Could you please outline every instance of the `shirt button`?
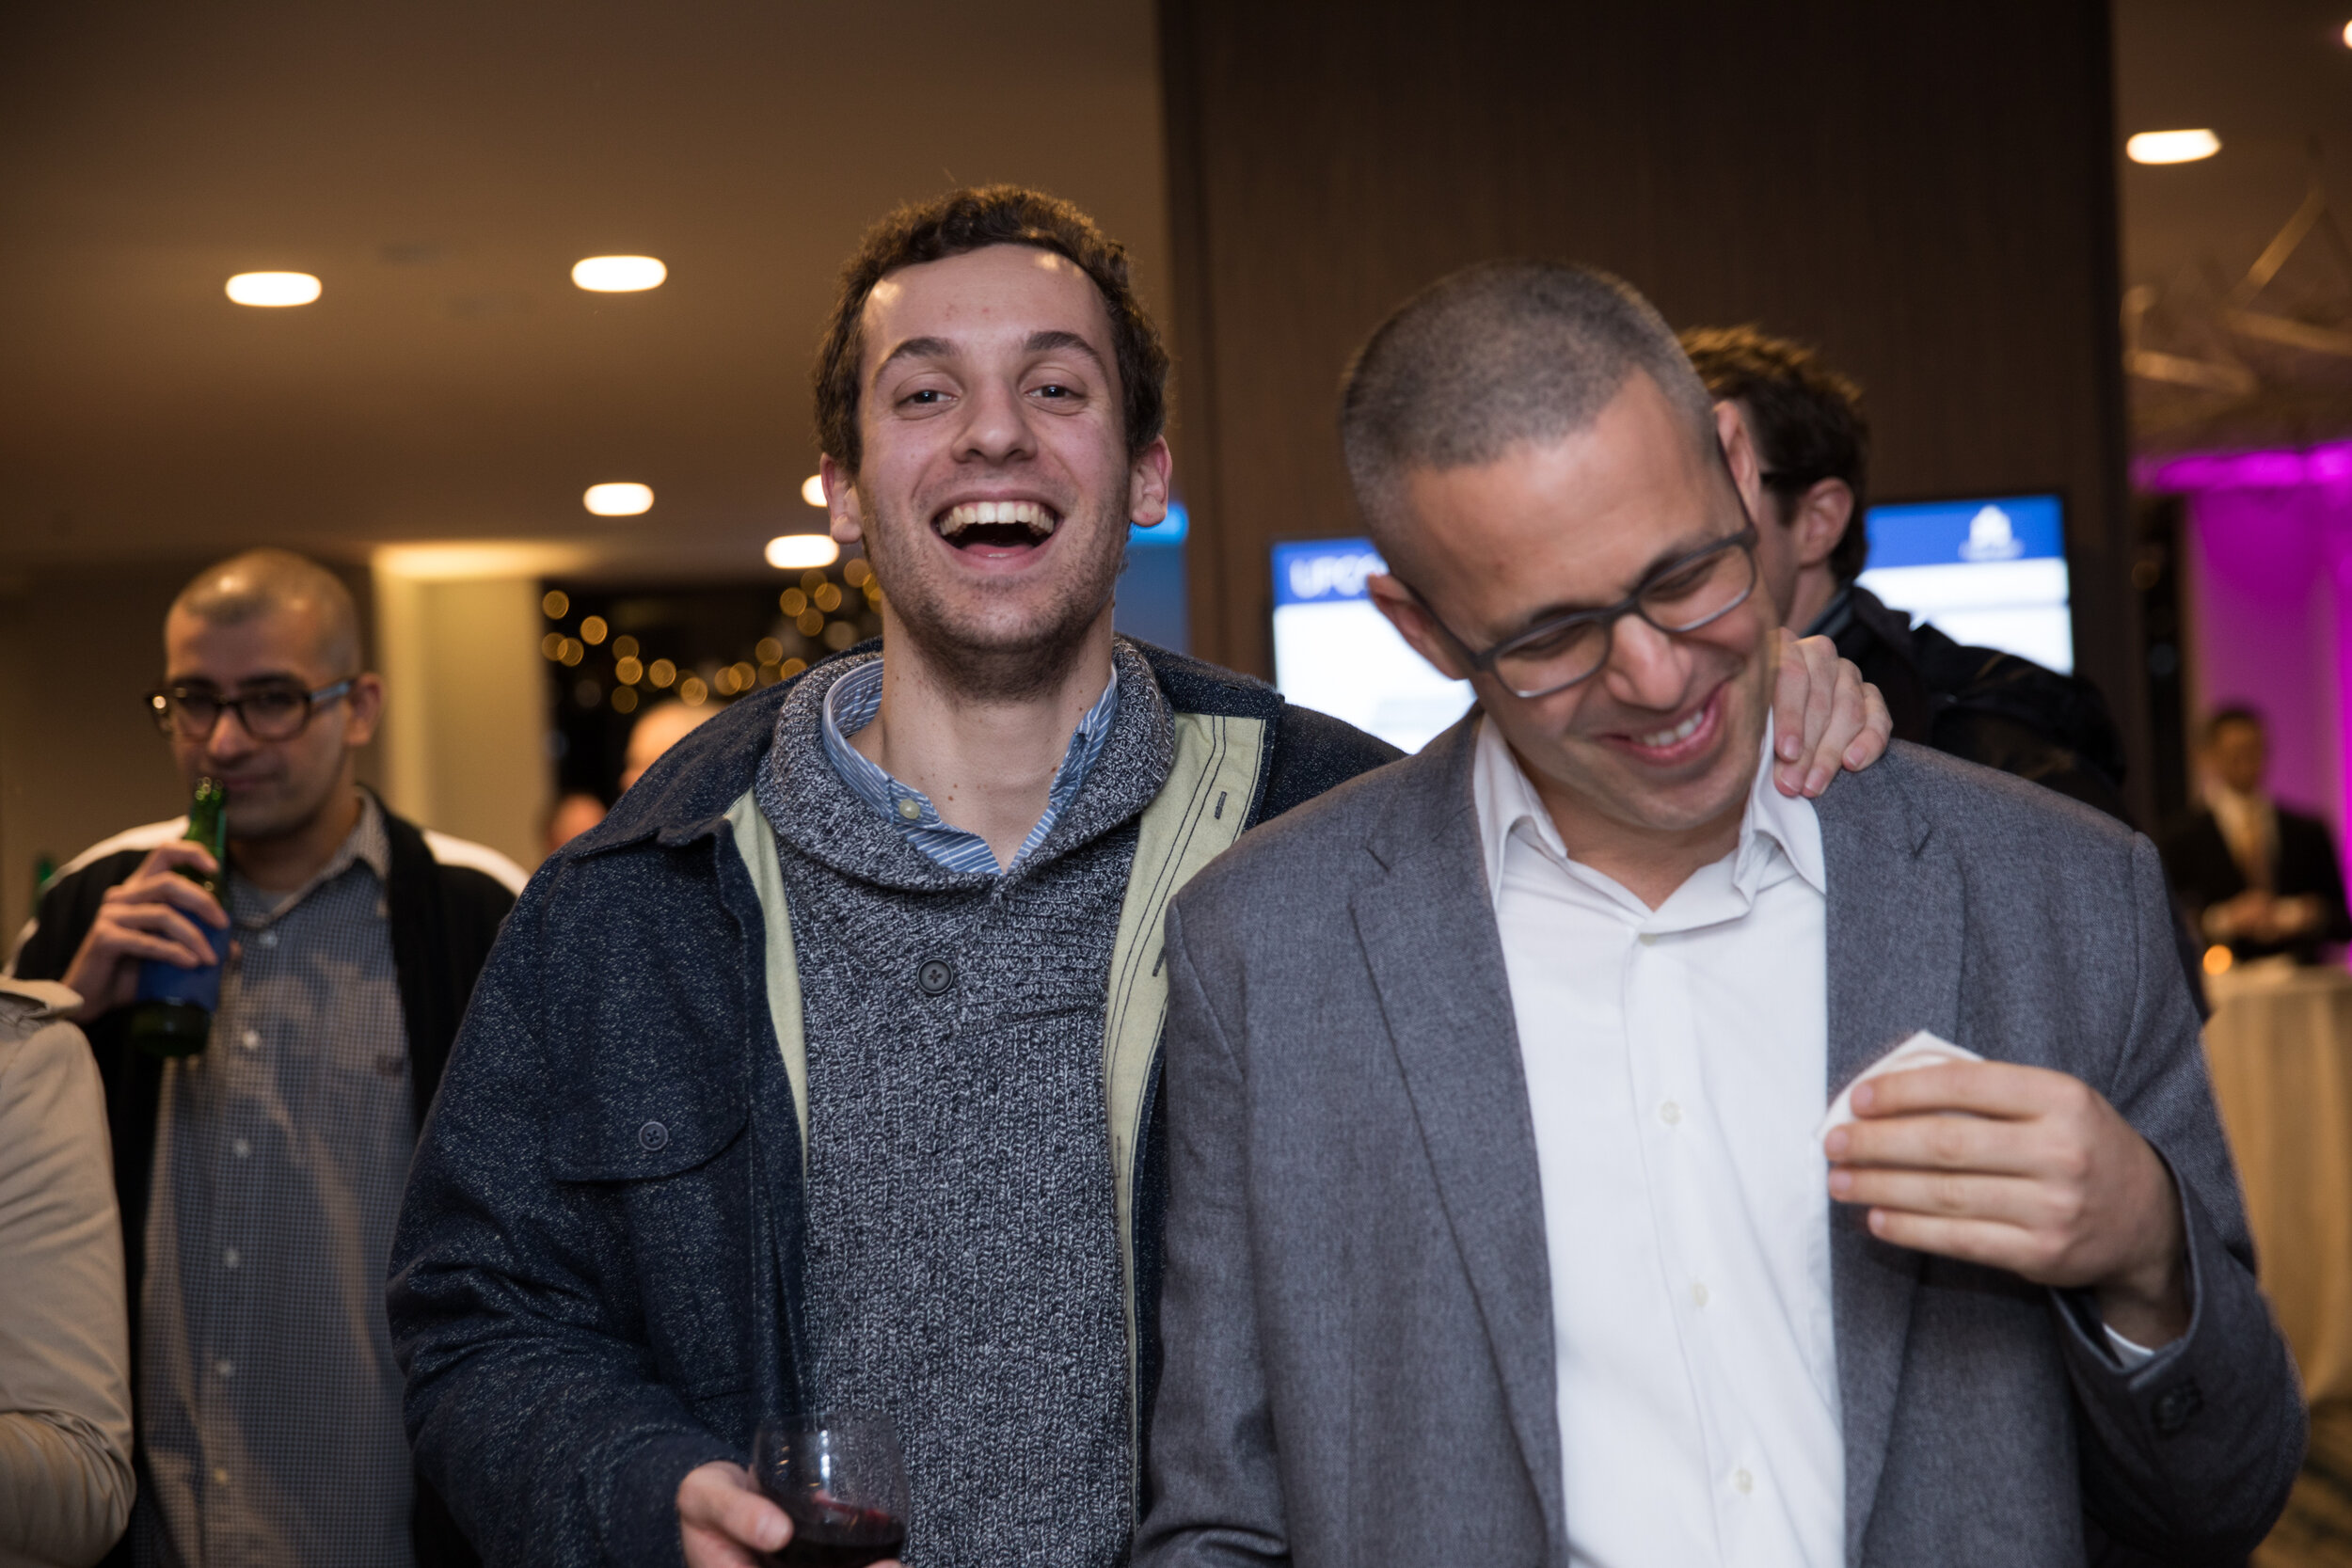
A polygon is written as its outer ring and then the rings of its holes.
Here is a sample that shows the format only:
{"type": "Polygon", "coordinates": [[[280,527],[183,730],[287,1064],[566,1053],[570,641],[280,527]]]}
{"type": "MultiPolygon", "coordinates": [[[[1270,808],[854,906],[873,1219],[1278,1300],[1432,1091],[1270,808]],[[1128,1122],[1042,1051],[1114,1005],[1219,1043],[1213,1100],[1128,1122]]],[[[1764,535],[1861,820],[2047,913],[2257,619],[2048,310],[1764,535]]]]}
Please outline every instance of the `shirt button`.
{"type": "Polygon", "coordinates": [[[1660,1119],[1668,1126],[1678,1125],[1682,1116],[1680,1108],[1677,1102],[1669,1101],[1662,1103],[1659,1110],[1660,1119]]]}
{"type": "Polygon", "coordinates": [[[897,803],[896,811],[902,819],[912,822],[921,820],[922,809],[918,801],[911,798],[901,798],[897,803]]]}
{"type": "Polygon", "coordinates": [[[251,1151],[251,1146],[249,1140],[240,1137],[232,1140],[231,1146],[233,1154],[240,1159],[249,1158],[251,1151]]]}
{"type": "Polygon", "coordinates": [[[225,1486],[230,1482],[230,1472],[224,1467],[215,1467],[212,1473],[213,1480],[217,1484],[225,1486]]]}
{"type": "Polygon", "coordinates": [[[1659,939],[1658,933],[1645,931],[1638,934],[1638,940],[1643,946],[1654,946],[1659,939]]]}
{"type": "Polygon", "coordinates": [[[219,1376],[225,1379],[233,1376],[234,1367],[232,1361],[225,1358],[218,1360],[215,1364],[215,1370],[219,1376]]]}
{"type": "Polygon", "coordinates": [[[934,958],[924,962],[920,965],[917,977],[920,988],[927,995],[937,996],[945,993],[954,985],[954,970],[946,960],[934,958]]]}
{"type": "Polygon", "coordinates": [[[274,931],[264,931],[260,938],[260,943],[262,947],[273,949],[278,945],[278,934],[274,931]]]}
{"type": "Polygon", "coordinates": [[[242,1032],[241,1044],[248,1051],[257,1050],[261,1042],[258,1031],[249,1028],[242,1032]]]}
{"type": "Polygon", "coordinates": [[[223,1257],[223,1263],[225,1268],[232,1270],[238,1267],[241,1260],[241,1255],[236,1247],[229,1247],[224,1250],[223,1257]]]}
{"type": "Polygon", "coordinates": [[[1691,1286],[1690,1294],[1694,1307],[1703,1308],[1708,1304],[1709,1292],[1705,1283],[1693,1281],[1691,1286]]]}
{"type": "Polygon", "coordinates": [[[1754,1478],[1746,1468],[1739,1468],[1733,1473],[1732,1481],[1735,1488],[1743,1495],[1752,1493],[1754,1486],[1754,1478]]]}

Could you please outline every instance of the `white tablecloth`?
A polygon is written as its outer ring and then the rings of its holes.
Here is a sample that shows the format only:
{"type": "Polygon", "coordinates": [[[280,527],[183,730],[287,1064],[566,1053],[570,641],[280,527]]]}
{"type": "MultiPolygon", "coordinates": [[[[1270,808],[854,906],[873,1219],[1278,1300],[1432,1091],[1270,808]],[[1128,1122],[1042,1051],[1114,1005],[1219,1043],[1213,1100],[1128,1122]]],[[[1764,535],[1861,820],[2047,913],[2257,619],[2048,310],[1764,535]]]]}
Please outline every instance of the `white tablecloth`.
{"type": "Polygon", "coordinates": [[[2204,1035],[2214,1086],[2243,1182],[2264,1285],[2296,1356],[2312,1404],[2352,1400],[2352,974],[2334,968],[2295,969],[2249,964],[2209,982],[2216,1009],[2204,1035]]]}

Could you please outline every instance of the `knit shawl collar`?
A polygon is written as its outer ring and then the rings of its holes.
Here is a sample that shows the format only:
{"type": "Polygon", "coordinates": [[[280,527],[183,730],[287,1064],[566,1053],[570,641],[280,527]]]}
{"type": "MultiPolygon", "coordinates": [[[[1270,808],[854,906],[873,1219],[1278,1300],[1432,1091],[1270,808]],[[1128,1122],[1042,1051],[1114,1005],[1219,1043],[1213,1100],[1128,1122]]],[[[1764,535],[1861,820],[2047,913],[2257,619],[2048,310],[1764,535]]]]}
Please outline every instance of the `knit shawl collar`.
{"type": "Polygon", "coordinates": [[[1029,875],[1137,817],[1165,784],[1173,763],[1173,726],[1168,703],[1143,656],[1124,638],[1113,644],[1121,693],[1110,734],[1078,793],[1038,847],[1010,872],[956,872],[939,863],[910,844],[899,830],[850,790],[824,752],[821,717],[832,685],[864,659],[833,660],[811,669],[787,694],[755,782],[755,801],[784,846],[844,875],[882,887],[914,891],[977,891],[1029,875]]]}

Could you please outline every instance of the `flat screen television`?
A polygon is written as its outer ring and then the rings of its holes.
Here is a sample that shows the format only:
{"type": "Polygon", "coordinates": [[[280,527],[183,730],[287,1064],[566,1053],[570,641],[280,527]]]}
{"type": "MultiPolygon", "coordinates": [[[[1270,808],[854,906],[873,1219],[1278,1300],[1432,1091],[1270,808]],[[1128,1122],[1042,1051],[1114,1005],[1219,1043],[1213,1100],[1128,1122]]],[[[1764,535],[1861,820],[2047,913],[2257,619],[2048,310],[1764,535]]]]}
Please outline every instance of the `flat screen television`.
{"type": "Polygon", "coordinates": [[[2069,573],[2064,550],[2063,510],[2059,496],[2046,494],[1871,506],[1866,515],[1869,552],[1858,583],[1890,606],[1934,626],[1959,642],[2009,651],[2061,673],[2072,673],[2074,662],[2069,573]]]}
{"type": "Polygon", "coordinates": [[[1288,701],[1330,714],[1409,752],[1416,752],[1467,711],[1472,700],[1469,683],[1449,680],[1416,654],[1373,604],[1364,588],[1365,578],[1386,568],[1368,538],[1349,538],[1278,544],[1271,549],[1274,582],[1273,634],[1277,687],[1288,701]]]}

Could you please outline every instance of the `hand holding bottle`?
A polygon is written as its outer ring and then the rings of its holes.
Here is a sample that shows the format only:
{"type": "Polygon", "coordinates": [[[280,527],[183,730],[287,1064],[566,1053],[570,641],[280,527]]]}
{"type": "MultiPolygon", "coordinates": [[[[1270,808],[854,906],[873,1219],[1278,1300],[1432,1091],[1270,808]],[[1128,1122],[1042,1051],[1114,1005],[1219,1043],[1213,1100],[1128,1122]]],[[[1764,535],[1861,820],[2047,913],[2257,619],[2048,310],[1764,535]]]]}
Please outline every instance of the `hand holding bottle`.
{"type": "Polygon", "coordinates": [[[71,1016],[83,1024],[134,1002],[142,961],[154,960],[195,970],[215,962],[210,931],[228,928],[230,918],[207,890],[185,873],[192,871],[210,880],[223,872],[213,853],[193,840],[179,840],[153,849],[128,879],[106,892],[97,916],[62,979],[83,997],[83,1006],[71,1016]]]}
{"type": "Polygon", "coordinates": [[[85,998],[77,1022],[129,1005],[127,1034],[133,1043],[159,1059],[190,1055],[203,1050],[219,997],[222,972],[232,946],[224,901],[227,846],[226,789],[214,778],[202,777],[195,784],[183,841],[152,851],[127,881],[104,894],[99,914],[65,977],[85,998]]]}

